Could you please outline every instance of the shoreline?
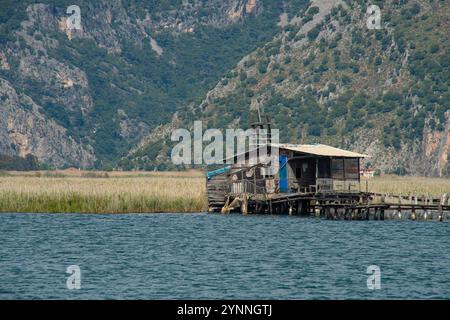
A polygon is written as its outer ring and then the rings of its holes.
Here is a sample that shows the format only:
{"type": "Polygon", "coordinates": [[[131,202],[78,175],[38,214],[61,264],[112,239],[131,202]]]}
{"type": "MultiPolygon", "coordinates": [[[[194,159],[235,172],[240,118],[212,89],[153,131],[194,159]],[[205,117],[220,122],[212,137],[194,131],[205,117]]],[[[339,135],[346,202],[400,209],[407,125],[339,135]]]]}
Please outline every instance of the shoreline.
{"type": "Polygon", "coordinates": [[[15,211],[17,212],[0,211],[0,216],[9,214],[14,215],[72,215],[105,215],[103,216],[112,215],[166,215],[170,214],[177,215],[197,215],[208,214],[208,211],[190,212],[112,212],[114,213],[108,212],[21,212],[15,211]]]}

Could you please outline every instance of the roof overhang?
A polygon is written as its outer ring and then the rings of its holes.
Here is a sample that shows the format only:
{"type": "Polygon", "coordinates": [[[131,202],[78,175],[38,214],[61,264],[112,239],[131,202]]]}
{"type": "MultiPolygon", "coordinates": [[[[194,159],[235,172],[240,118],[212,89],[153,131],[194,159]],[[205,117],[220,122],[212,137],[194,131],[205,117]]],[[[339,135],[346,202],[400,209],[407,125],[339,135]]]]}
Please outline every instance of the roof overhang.
{"type": "MultiPolygon", "coordinates": [[[[369,156],[367,155],[350,151],[333,147],[327,145],[319,144],[270,144],[269,147],[271,147],[302,153],[306,155],[319,156],[327,157],[348,158],[368,158],[369,156]]],[[[244,157],[251,152],[247,150],[247,152],[235,155],[231,157],[223,159],[222,162],[226,164],[226,161],[231,160],[237,157],[244,157]]],[[[254,152],[259,148],[251,150],[254,152]]]]}
{"type": "Polygon", "coordinates": [[[278,144],[279,149],[283,149],[317,156],[332,157],[357,158],[365,158],[370,157],[366,155],[346,150],[333,147],[327,145],[319,144],[312,144],[308,145],[298,144],[278,144]]]}

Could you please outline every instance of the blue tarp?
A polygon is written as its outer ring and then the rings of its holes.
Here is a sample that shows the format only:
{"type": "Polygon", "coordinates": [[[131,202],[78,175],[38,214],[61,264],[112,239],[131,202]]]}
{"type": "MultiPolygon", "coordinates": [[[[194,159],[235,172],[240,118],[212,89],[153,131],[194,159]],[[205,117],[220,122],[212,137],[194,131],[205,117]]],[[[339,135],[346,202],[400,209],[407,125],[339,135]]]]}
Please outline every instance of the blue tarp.
{"type": "Polygon", "coordinates": [[[207,179],[209,180],[214,177],[218,175],[223,174],[229,171],[230,171],[231,167],[229,166],[219,169],[213,171],[207,172],[207,179]]]}
{"type": "Polygon", "coordinates": [[[288,174],[286,165],[288,161],[287,156],[285,155],[280,155],[279,158],[279,162],[280,166],[279,173],[280,180],[279,185],[281,194],[282,193],[288,193],[288,174]]]}

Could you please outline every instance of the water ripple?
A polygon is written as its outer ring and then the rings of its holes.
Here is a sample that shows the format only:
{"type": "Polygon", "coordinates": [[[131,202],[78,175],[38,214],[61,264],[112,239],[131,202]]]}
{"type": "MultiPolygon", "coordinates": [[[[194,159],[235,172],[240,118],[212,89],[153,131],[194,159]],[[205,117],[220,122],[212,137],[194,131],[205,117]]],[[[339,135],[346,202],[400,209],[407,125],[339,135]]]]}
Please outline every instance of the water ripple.
{"type": "Polygon", "coordinates": [[[398,299],[429,298],[450,299],[450,276],[450,224],[384,221],[331,221],[293,217],[185,214],[84,215],[0,214],[0,299],[267,299],[371,299],[375,298],[398,299]],[[82,271],[81,290],[68,290],[66,286],[68,265],[79,265],[82,271]],[[370,265],[380,265],[382,289],[368,291],[366,268],[370,265]]]}

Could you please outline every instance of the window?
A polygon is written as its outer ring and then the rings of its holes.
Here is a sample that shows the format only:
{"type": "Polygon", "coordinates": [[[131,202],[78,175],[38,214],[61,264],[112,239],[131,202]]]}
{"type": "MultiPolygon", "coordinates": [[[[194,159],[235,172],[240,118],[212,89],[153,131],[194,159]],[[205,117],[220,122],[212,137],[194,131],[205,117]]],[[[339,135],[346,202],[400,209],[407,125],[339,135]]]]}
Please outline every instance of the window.
{"type": "Polygon", "coordinates": [[[359,173],[359,159],[354,159],[348,158],[344,160],[345,167],[344,165],[345,171],[345,178],[348,179],[358,179],[359,173]]]}
{"type": "Polygon", "coordinates": [[[332,175],[333,179],[344,179],[357,180],[359,177],[359,159],[355,158],[346,158],[344,159],[332,159],[332,175]]]}
{"type": "Polygon", "coordinates": [[[344,160],[342,159],[332,159],[332,178],[335,179],[344,179],[344,160]]]}
{"type": "Polygon", "coordinates": [[[300,167],[296,167],[295,171],[295,175],[297,179],[301,179],[302,177],[302,168],[300,167]]]}
{"type": "Polygon", "coordinates": [[[308,172],[309,164],[307,162],[303,162],[305,163],[302,163],[302,170],[303,174],[306,174],[308,172]]]}
{"type": "Polygon", "coordinates": [[[319,159],[318,162],[318,177],[321,178],[331,178],[331,170],[330,165],[331,167],[330,159],[326,158],[322,159],[319,159]]]}

